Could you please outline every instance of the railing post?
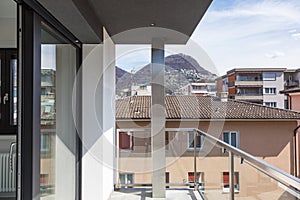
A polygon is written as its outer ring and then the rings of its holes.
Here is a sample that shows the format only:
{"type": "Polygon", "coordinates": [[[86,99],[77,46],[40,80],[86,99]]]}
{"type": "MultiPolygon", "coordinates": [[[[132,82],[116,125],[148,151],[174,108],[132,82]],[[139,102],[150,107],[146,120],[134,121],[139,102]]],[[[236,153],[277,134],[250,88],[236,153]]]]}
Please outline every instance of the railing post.
{"type": "Polygon", "coordinates": [[[193,139],[194,147],[194,188],[195,192],[197,190],[196,185],[197,170],[196,159],[196,155],[197,141],[196,143],[197,139],[197,132],[198,131],[194,130],[194,141],[193,139]]]}
{"type": "Polygon", "coordinates": [[[234,174],[235,176],[234,169],[234,155],[230,150],[229,153],[229,171],[230,169],[229,176],[229,183],[230,191],[230,195],[229,199],[232,200],[234,200],[234,174]]]}

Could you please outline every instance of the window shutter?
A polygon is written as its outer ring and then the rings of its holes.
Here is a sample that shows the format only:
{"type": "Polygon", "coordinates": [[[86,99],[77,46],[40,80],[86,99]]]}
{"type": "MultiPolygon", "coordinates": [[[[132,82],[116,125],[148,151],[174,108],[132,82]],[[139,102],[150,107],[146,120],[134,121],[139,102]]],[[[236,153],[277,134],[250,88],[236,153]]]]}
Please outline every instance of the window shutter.
{"type": "MultiPolygon", "coordinates": [[[[229,184],[229,172],[223,172],[223,184],[229,184]]],[[[234,175],[234,183],[235,185],[238,184],[238,176],[239,176],[238,172],[235,172],[234,175]]]]}
{"type": "Polygon", "coordinates": [[[165,145],[167,146],[169,143],[169,132],[165,132],[165,145]]]}
{"type": "MultiPolygon", "coordinates": [[[[194,172],[188,172],[188,182],[194,182],[194,172]]],[[[199,182],[200,172],[197,172],[196,175],[196,182],[199,182]]]]}
{"type": "Polygon", "coordinates": [[[223,172],[223,184],[229,184],[229,172],[223,172]]]}
{"type": "Polygon", "coordinates": [[[131,144],[131,136],[126,133],[128,132],[119,132],[119,148],[122,149],[132,149],[131,144]]]}

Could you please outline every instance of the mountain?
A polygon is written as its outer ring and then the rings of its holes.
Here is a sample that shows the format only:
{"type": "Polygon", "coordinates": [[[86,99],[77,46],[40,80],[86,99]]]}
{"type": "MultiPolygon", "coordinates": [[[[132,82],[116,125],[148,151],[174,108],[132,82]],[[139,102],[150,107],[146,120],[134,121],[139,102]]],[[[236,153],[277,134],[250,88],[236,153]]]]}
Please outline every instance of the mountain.
{"type": "Polygon", "coordinates": [[[130,73],[122,69],[117,66],[116,67],[116,79],[118,79],[126,75],[130,75],[130,73]]]}
{"type": "MultiPolygon", "coordinates": [[[[166,69],[165,76],[165,85],[167,94],[172,94],[177,93],[178,89],[192,82],[207,82],[212,81],[218,76],[201,67],[195,59],[190,56],[183,54],[175,54],[166,57],[165,60],[166,69]]],[[[118,95],[125,89],[130,89],[132,85],[151,83],[151,66],[152,65],[148,64],[135,73],[132,74],[123,70],[116,66],[116,91],[118,95]]]]}
{"type": "Polygon", "coordinates": [[[166,66],[171,67],[172,69],[180,71],[181,69],[190,70],[195,70],[199,73],[206,75],[213,74],[203,68],[202,68],[196,60],[190,56],[183,54],[175,54],[173,55],[168,56],[165,58],[165,62],[166,66]]]}

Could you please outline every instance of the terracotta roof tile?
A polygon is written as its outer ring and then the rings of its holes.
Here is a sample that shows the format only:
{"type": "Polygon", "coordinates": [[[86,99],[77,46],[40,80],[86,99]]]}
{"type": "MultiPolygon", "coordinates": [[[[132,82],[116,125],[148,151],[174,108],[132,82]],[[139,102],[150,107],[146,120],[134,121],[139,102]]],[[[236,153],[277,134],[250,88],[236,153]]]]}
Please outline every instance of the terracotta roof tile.
{"type": "MultiPolygon", "coordinates": [[[[194,96],[166,96],[166,118],[169,119],[300,119],[300,113],[288,110],[273,108],[251,103],[229,100],[225,102],[220,101],[220,99],[212,97],[194,96]]],[[[116,100],[116,119],[151,119],[151,96],[133,96],[116,100]]]]}

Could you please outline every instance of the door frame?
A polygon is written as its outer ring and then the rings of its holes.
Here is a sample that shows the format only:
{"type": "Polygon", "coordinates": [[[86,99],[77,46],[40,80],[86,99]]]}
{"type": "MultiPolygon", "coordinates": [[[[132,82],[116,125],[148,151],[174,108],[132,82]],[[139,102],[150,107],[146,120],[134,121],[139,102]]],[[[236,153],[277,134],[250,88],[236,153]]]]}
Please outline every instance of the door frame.
{"type": "MultiPolygon", "coordinates": [[[[19,105],[18,116],[20,116],[18,120],[18,151],[21,155],[18,168],[21,172],[17,182],[20,189],[17,193],[18,199],[26,200],[36,199],[40,199],[40,116],[41,73],[40,69],[41,61],[41,23],[45,22],[54,29],[64,36],[76,49],[77,67],[77,73],[81,65],[82,45],[78,39],[70,32],[44,8],[36,1],[28,0],[19,1],[18,12],[18,22],[20,30],[18,39],[19,61],[19,65],[18,69],[20,86],[18,92],[18,99],[19,105]]],[[[81,173],[82,163],[81,165],[82,146],[80,137],[81,131],[81,101],[79,97],[81,96],[81,76],[77,81],[76,93],[78,94],[76,109],[76,114],[78,124],[76,138],[76,195],[76,200],[81,200],[81,173]]]]}

